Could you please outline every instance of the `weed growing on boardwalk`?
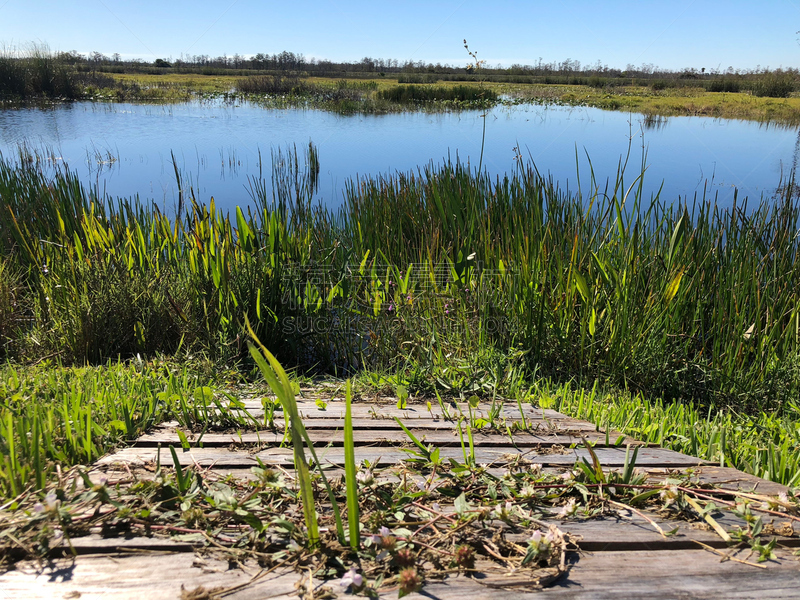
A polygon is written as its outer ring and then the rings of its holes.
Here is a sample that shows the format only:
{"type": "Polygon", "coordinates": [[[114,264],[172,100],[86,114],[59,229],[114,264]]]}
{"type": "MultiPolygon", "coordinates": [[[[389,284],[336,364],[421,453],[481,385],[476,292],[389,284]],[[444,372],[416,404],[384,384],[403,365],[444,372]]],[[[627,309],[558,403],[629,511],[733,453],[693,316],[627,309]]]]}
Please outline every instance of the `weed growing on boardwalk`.
{"type": "MultiPolygon", "coordinates": [[[[395,589],[400,595],[451,574],[481,574],[480,581],[500,588],[510,571],[527,578],[523,588],[536,589],[551,584],[569,569],[565,554],[581,543],[569,533],[572,524],[601,516],[635,515],[664,538],[674,534],[681,522],[706,521],[727,543],[752,548],[757,560],[768,560],[775,545],[765,530],[764,516],[792,523],[800,522],[800,502],[791,494],[771,497],[698,486],[691,475],[672,475],[654,483],[634,467],[635,453],[622,471],[605,471],[592,450],[588,461],[581,461],[565,473],[546,472],[519,458],[472,466],[452,460],[434,467],[413,462],[379,470],[359,484],[358,511],[348,502],[348,509],[358,522],[358,543],[343,545],[337,535],[329,495],[331,489],[337,501],[345,502],[348,488],[335,479],[328,488],[312,475],[313,509],[319,518],[318,534],[306,527],[297,481],[265,465],[253,469],[254,478],[247,480],[222,477],[198,467],[167,468],[165,456],[150,477],[128,477],[123,485],[75,471],[63,473],[58,483],[41,492],[26,491],[0,508],[0,548],[6,564],[20,559],[69,554],[72,541],[100,526],[107,536],[125,533],[173,537],[239,561],[256,560],[266,572],[286,565],[325,580],[339,579],[350,591],[371,595],[395,589]],[[721,511],[738,516],[740,525],[727,530],[718,524],[721,511]]],[[[170,458],[176,466],[181,456],[173,451],[170,458]]]]}

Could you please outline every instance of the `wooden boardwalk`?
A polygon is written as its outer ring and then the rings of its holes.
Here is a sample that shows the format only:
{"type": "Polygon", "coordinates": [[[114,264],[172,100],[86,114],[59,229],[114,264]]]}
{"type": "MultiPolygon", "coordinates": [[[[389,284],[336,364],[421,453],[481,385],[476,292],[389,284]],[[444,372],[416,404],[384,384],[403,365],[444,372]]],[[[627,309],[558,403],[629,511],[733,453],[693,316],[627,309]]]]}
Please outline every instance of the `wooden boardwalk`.
{"type": "MultiPolygon", "coordinates": [[[[458,576],[427,583],[421,592],[408,598],[516,598],[540,595],[544,598],[800,598],[800,563],[794,553],[800,546],[798,534],[778,536],[777,559],[763,563],[761,568],[722,558],[721,553],[746,560],[749,551],[734,552],[714,531],[694,523],[665,521],[661,515],[630,512],[614,518],[552,521],[575,539],[578,548],[568,553],[569,572],[551,586],[536,592],[520,592],[510,579],[504,588],[490,587],[476,579],[458,576]],[[646,519],[652,519],[670,529],[678,527],[677,534],[663,538],[646,519]]],[[[56,559],[45,567],[32,563],[19,563],[17,569],[0,575],[0,600],[40,598],[208,599],[220,597],[240,599],[297,598],[299,581],[306,585],[309,576],[285,569],[260,578],[256,564],[233,567],[226,562],[196,553],[193,544],[155,537],[105,538],[95,535],[73,540],[78,558],[56,559]],[[201,587],[216,593],[193,596],[186,592],[201,587]]],[[[621,468],[625,461],[626,448],[613,446],[620,432],[598,432],[594,426],[552,411],[526,407],[522,410],[529,429],[515,434],[512,442],[508,435],[475,433],[476,463],[489,465],[516,455],[549,471],[566,471],[589,452],[575,447],[585,439],[595,443],[595,452],[605,468],[621,468]]],[[[402,410],[395,407],[395,398],[361,398],[353,407],[357,462],[365,459],[390,467],[407,458],[408,438],[392,417],[398,416],[419,438],[440,448],[442,457],[462,458],[462,447],[453,422],[444,419],[438,407],[415,403],[402,410]]],[[[205,433],[201,447],[177,454],[182,465],[195,466],[243,478],[252,477],[250,468],[261,462],[290,470],[292,463],[291,449],[278,447],[283,436],[272,431],[245,431],[230,433],[205,433]]],[[[658,480],[674,470],[691,469],[699,481],[730,489],[775,495],[785,487],[668,450],[641,444],[636,465],[658,480]]],[[[164,467],[173,464],[167,445],[181,446],[173,427],[167,423],[130,446],[98,461],[92,477],[107,476],[110,483],[130,480],[131,474],[148,477],[157,458],[164,467]]],[[[299,407],[321,461],[340,466],[344,460],[342,437],[344,402],[327,391],[305,391],[299,407]],[[328,403],[321,411],[315,401],[318,394],[328,403]]],[[[302,593],[303,599],[344,596],[337,582],[313,581],[313,594],[302,593]]],[[[502,415],[510,422],[523,418],[516,403],[503,406],[502,415]]],[[[260,400],[246,403],[245,409],[256,418],[263,414],[260,400]]],[[[794,533],[776,520],[774,528],[784,534],[794,533]]],[[[734,526],[734,517],[727,516],[720,520],[724,527],[734,526]]],[[[396,590],[381,597],[397,598],[396,590]]]]}

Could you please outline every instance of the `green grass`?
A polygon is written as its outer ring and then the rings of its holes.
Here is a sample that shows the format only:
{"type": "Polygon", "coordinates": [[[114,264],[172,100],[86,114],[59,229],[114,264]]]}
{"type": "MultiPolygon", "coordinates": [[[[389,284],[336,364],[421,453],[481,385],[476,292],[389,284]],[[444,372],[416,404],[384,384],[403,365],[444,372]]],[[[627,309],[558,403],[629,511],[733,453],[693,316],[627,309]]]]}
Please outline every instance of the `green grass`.
{"type": "Polygon", "coordinates": [[[743,414],[731,409],[720,410],[700,407],[691,403],[669,402],[626,392],[603,391],[602,386],[596,383],[592,388],[583,388],[570,384],[555,385],[546,381],[539,381],[528,391],[529,398],[543,407],[558,410],[574,417],[591,421],[597,425],[599,430],[616,429],[636,439],[652,443],[707,460],[726,467],[732,467],[759,477],[794,487],[800,486],[800,456],[796,450],[800,445],[800,406],[793,400],[784,411],[759,413],[752,415],[743,414]]]}
{"type": "Polygon", "coordinates": [[[604,109],[639,113],[656,116],[698,116],[771,122],[793,125],[800,123],[800,98],[795,94],[785,97],[769,97],[754,91],[708,91],[701,87],[688,87],[657,89],[641,86],[625,86],[599,89],[585,86],[569,85],[547,85],[536,84],[512,86],[513,92],[522,101],[596,107],[604,109]]]}
{"type": "Polygon", "coordinates": [[[127,364],[117,363],[99,367],[66,368],[50,363],[29,367],[6,364],[0,367],[0,498],[14,498],[29,489],[42,489],[51,481],[60,479],[59,473],[73,466],[90,464],[113,448],[138,437],[148,429],[165,420],[176,419],[187,429],[213,427],[215,423],[229,425],[230,417],[226,409],[221,415],[213,409],[230,407],[234,398],[218,395],[208,386],[209,378],[174,365],[134,361],[127,364]]]}

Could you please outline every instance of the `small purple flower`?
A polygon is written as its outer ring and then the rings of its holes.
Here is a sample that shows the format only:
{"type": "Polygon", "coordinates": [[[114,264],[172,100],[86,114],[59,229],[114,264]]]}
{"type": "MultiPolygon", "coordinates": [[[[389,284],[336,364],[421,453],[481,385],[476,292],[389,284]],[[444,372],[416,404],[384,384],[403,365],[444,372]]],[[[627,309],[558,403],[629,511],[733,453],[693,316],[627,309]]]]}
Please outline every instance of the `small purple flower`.
{"type": "Polygon", "coordinates": [[[351,566],[350,570],[343,576],[340,582],[341,586],[346,589],[352,586],[355,590],[359,588],[363,585],[363,576],[357,572],[354,566],[351,566]]]}

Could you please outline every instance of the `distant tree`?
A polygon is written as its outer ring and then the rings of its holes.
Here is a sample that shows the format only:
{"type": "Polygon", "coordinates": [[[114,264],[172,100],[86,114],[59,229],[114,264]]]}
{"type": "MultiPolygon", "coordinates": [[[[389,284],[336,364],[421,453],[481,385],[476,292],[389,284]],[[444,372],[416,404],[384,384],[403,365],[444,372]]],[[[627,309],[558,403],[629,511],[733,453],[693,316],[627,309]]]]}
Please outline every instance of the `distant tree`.
{"type": "Polygon", "coordinates": [[[77,52],[78,51],[74,51],[62,52],[57,55],[58,60],[68,64],[76,64],[83,61],[82,55],[77,52]]]}
{"type": "Polygon", "coordinates": [[[167,61],[163,59],[159,58],[157,58],[154,62],[154,66],[160,68],[167,68],[171,67],[171,64],[167,61]]]}

